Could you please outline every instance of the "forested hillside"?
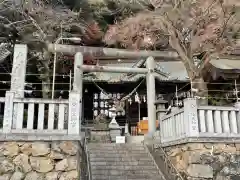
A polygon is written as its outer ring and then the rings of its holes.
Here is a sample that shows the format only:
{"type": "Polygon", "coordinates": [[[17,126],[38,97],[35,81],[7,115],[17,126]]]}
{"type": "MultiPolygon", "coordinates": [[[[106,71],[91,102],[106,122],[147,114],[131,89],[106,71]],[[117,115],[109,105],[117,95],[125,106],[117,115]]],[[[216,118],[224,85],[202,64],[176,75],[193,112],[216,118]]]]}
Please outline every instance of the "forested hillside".
{"type": "MultiPolygon", "coordinates": [[[[58,42],[65,44],[75,44],[85,46],[112,47],[134,49],[162,50],[170,49],[176,51],[179,55],[184,64],[192,82],[199,81],[200,87],[195,88],[206,90],[206,86],[204,83],[203,70],[205,66],[213,56],[219,56],[223,54],[231,54],[236,47],[236,40],[239,34],[240,25],[239,4],[233,0],[198,0],[194,1],[188,0],[0,0],[0,49],[1,55],[0,60],[2,63],[6,62],[6,57],[12,54],[12,48],[14,43],[23,43],[28,45],[29,51],[29,55],[28,72],[33,73],[40,74],[39,79],[42,84],[43,96],[48,97],[50,93],[53,55],[48,51],[47,46],[50,43],[55,43],[58,38],[79,37],[81,41],[72,41],[66,40],[58,42]]],[[[58,72],[68,72],[72,65],[69,59],[64,59],[63,56],[59,56],[58,67],[58,72]]]]}

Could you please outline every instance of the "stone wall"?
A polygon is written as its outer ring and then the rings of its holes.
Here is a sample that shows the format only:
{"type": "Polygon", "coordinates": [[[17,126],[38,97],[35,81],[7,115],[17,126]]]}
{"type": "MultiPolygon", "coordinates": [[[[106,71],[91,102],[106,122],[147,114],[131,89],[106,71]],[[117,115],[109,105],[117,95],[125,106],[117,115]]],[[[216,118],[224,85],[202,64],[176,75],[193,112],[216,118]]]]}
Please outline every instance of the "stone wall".
{"type": "Polygon", "coordinates": [[[79,180],[80,171],[79,170],[80,161],[79,150],[79,146],[77,142],[69,141],[63,141],[59,142],[0,142],[0,180],[64,180],[79,180]]]}
{"type": "Polygon", "coordinates": [[[232,143],[233,144],[213,143],[189,143],[186,144],[175,146],[165,148],[166,151],[175,167],[182,173],[185,179],[192,180],[206,180],[204,179],[213,180],[240,180],[240,144],[236,144],[232,143]]]}

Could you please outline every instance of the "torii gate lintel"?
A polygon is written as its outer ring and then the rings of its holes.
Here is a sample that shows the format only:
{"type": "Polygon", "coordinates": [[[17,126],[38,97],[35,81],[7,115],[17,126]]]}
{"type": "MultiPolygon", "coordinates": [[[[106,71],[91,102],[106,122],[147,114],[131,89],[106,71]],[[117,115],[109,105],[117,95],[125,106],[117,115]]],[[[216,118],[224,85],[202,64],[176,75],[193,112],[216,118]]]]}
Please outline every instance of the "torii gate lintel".
{"type": "MultiPolygon", "coordinates": [[[[156,130],[156,116],[155,99],[156,95],[155,84],[155,78],[154,74],[155,62],[153,57],[148,57],[146,61],[146,68],[139,68],[119,67],[97,66],[88,65],[84,65],[83,62],[83,53],[79,52],[75,54],[74,73],[73,91],[79,92],[80,96],[80,100],[82,100],[83,72],[106,72],[125,73],[129,73],[129,72],[137,74],[146,74],[147,97],[148,117],[148,134],[149,136],[153,136],[156,130]]],[[[82,112],[80,112],[81,116],[82,112]]]]}

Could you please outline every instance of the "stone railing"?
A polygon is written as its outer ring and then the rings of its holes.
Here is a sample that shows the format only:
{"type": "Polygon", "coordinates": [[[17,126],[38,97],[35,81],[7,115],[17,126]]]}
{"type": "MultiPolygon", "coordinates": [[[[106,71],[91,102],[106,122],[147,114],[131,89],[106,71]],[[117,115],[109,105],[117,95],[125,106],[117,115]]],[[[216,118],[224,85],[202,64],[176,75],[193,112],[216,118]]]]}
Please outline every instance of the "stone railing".
{"type": "Polygon", "coordinates": [[[160,122],[161,134],[161,143],[166,146],[173,144],[177,144],[185,142],[194,141],[206,141],[211,142],[226,140],[232,141],[235,138],[240,140],[240,123],[239,121],[240,113],[239,109],[233,107],[215,106],[197,106],[197,99],[186,99],[184,102],[184,107],[181,109],[173,111],[172,113],[163,117],[160,122]]]}
{"type": "Polygon", "coordinates": [[[147,148],[149,152],[153,158],[156,164],[163,174],[166,180],[185,180],[175,167],[172,163],[168,156],[165,152],[165,151],[161,146],[161,144],[155,144],[151,145],[146,145],[147,148]]]}
{"type": "Polygon", "coordinates": [[[60,135],[63,139],[68,140],[74,139],[80,137],[80,97],[78,93],[71,92],[68,100],[60,100],[56,99],[52,100],[45,99],[29,98],[16,98],[14,92],[8,91],[5,98],[0,98],[0,105],[4,104],[4,108],[0,109],[1,114],[0,135],[3,139],[10,139],[16,137],[18,134],[17,139],[26,140],[26,136],[32,140],[38,139],[45,140],[61,140],[60,135]]]}
{"type": "Polygon", "coordinates": [[[89,132],[87,129],[85,132],[85,137],[81,144],[82,153],[81,156],[81,179],[84,180],[92,180],[91,169],[91,167],[89,161],[89,153],[87,147],[89,132]]]}
{"type": "Polygon", "coordinates": [[[184,110],[182,109],[178,110],[177,111],[165,116],[160,123],[161,131],[160,131],[162,139],[163,142],[168,141],[176,140],[176,138],[178,138],[180,139],[186,136],[184,122],[184,110]]]}
{"type": "Polygon", "coordinates": [[[239,109],[237,109],[233,107],[224,107],[204,106],[200,106],[197,111],[198,115],[199,136],[203,136],[210,137],[214,134],[214,136],[223,137],[229,137],[227,136],[234,137],[240,137],[240,122],[238,122],[239,113],[239,109]]]}

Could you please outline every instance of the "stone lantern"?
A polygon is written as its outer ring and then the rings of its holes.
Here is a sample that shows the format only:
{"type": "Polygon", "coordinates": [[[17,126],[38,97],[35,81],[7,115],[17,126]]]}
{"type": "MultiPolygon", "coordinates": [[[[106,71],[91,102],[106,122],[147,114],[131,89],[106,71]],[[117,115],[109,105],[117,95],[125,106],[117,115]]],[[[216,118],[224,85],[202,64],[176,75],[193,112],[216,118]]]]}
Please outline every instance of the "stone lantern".
{"type": "Polygon", "coordinates": [[[113,127],[118,126],[119,128],[119,126],[116,120],[117,112],[115,106],[113,106],[113,107],[109,109],[109,117],[112,118],[110,123],[109,124],[109,129],[110,127],[111,126],[115,126],[113,127]]]}
{"type": "Polygon", "coordinates": [[[167,110],[166,111],[165,105],[169,102],[165,100],[162,99],[164,98],[160,99],[155,102],[156,108],[156,115],[158,120],[162,120],[160,119],[165,115],[167,110]]]}
{"type": "Polygon", "coordinates": [[[115,142],[116,140],[116,136],[120,136],[121,134],[121,129],[116,120],[117,110],[116,112],[116,107],[114,106],[110,109],[109,110],[109,117],[112,118],[111,123],[110,121],[109,126],[111,141],[115,142]]]}
{"type": "Polygon", "coordinates": [[[155,136],[155,139],[158,139],[158,137],[160,141],[160,128],[161,128],[160,126],[162,117],[165,115],[167,110],[166,110],[165,106],[167,103],[167,102],[165,99],[164,101],[162,97],[161,99],[159,99],[155,102],[156,108],[156,115],[157,119],[159,122],[159,124],[156,130],[156,132],[154,136],[155,136]]]}

